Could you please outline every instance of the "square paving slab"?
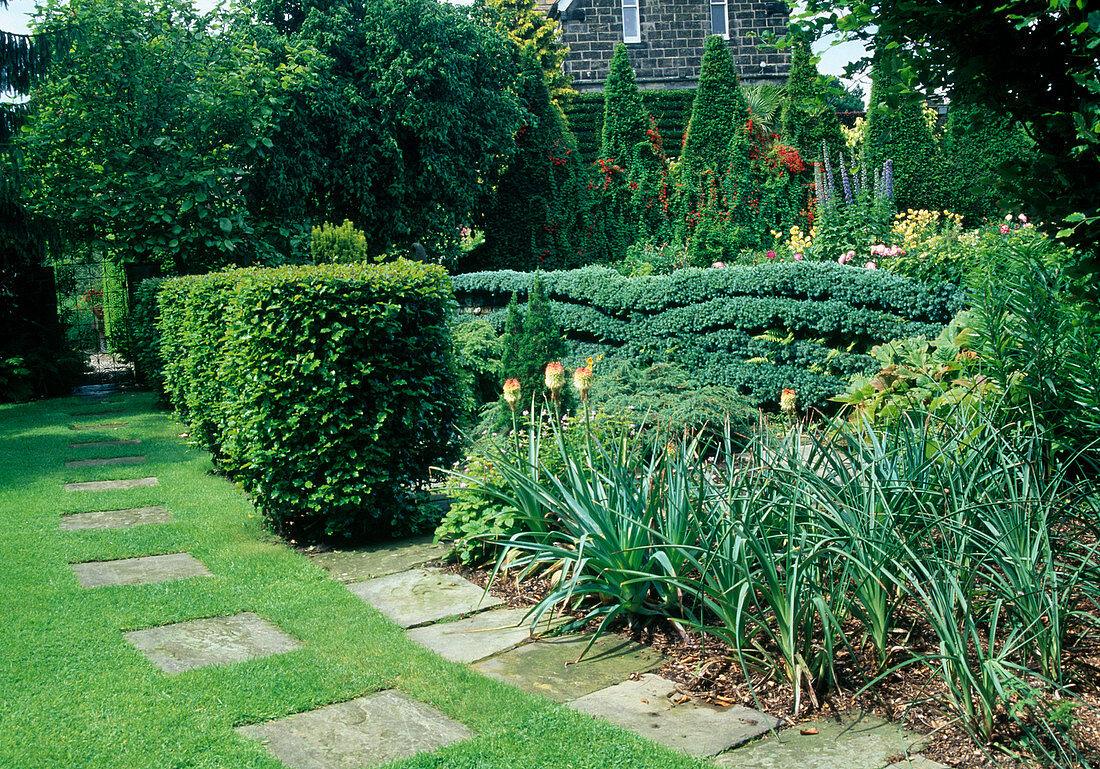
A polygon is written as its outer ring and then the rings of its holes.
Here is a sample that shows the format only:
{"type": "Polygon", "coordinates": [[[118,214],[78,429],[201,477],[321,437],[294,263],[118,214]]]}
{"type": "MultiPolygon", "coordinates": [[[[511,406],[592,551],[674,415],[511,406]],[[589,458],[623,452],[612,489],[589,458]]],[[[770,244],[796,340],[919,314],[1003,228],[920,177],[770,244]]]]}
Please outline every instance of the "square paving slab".
{"type": "Polygon", "coordinates": [[[301,643],[255,613],[246,612],[237,615],[196,620],[125,633],[125,638],[152,662],[168,673],[177,673],[206,666],[226,664],[287,652],[300,648],[301,643]]]}
{"type": "Polygon", "coordinates": [[[481,673],[534,693],[538,693],[560,702],[569,701],[626,680],[633,674],[641,674],[660,667],[664,662],[663,656],[647,647],[615,635],[604,635],[597,639],[580,662],[575,662],[590,640],[590,636],[569,636],[536,641],[474,664],[472,668],[481,673]]]}
{"type": "Polygon", "coordinates": [[[291,769],[355,769],[379,766],[434,750],[476,736],[470,729],[427,705],[396,691],[390,690],[262,724],[239,727],[236,731],[243,736],[261,741],[269,753],[291,769]]]}
{"type": "Polygon", "coordinates": [[[943,766],[921,756],[913,756],[913,760],[892,764],[892,759],[920,749],[922,742],[920,736],[906,730],[899,731],[898,727],[874,716],[852,717],[841,723],[831,720],[805,723],[774,733],[755,743],[720,756],[715,761],[715,766],[739,769],[838,769],[884,769],[889,766],[899,769],[937,769],[943,766]],[[802,734],[810,728],[816,728],[817,734],[802,734]]]}
{"type": "Polygon", "coordinates": [[[137,445],[142,442],[138,439],[119,439],[121,440],[100,441],[78,442],[68,444],[69,448],[75,449],[92,448],[99,448],[130,445],[137,445]]]}
{"type": "Polygon", "coordinates": [[[145,478],[99,481],[68,483],[63,487],[66,492],[125,490],[146,487],[158,486],[160,481],[155,477],[145,477],[145,478]]]}
{"type": "Polygon", "coordinates": [[[347,584],[348,588],[398,624],[407,628],[453,616],[465,614],[502,605],[501,600],[484,593],[483,589],[457,575],[438,569],[425,569],[421,568],[397,573],[363,582],[347,584]]]}
{"type": "MultiPolygon", "coordinates": [[[[415,642],[432,650],[448,660],[463,663],[469,663],[512,648],[530,639],[531,631],[529,620],[525,621],[526,609],[502,609],[480,613],[464,619],[425,626],[408,631],[408,637],[415,642]]],[[[540,620],[540,630],[550,629],[551,624],[540,620]]]]}
{"type": "Polygon", "coordinates": [[[119,510],[97,511],[66,515],[62,516],[59,528],[65,530],[109,529],[157,523],[166,523],[172,521],[172,515],[164,506],[150,506],[119,510]]]}
{"type": "Polygon", "coordinates": [[[98,466],[123,465],[138,464],[144,463],[147,458],[143,455],[134,455],[130,456],[124,456],[105,458],[88,459],[67,461],[64,465],[68,468],[72,468],[98,466]]]}
{"type": "Polygon", "coordinates": [[[342,582],[357,582],[408,570],[432,561],[441,559],[450,549],[445,545],[434,545],[430,536],[351,550],[335,550],[313,554],[309,556],[314,563],[330,572],[332,577],[342,582]]]}
{"type": "Polygon", "coordinates": [[[570,703],[569,707],[607,720],[623,728],[667,746],[698,757],[711,756],[760,736],[778,724],[776,719],[751,709],[737,705],[721,709],[693,699],[679,692],[676,683],[652,674],[646,674],[635,680],[630,680],[589,694],[570,703]]]}
{"type": "Polygon", "coordinates": [[[120,585],[143,584],[201,576],[206,577],[213,576],[202,563],[187,553],[168,554],[99,562],[72,564],[75,573],[82,586],[86,588],[120,585]]]}
{"type": "Polygon", "coordinates": [[[94,430],[99,429],[116,429],[127,425],[130,423],[122,421],[122,422],[103,423],[87,425],[71,425],[70,429],[78,431],[94,430]]]}

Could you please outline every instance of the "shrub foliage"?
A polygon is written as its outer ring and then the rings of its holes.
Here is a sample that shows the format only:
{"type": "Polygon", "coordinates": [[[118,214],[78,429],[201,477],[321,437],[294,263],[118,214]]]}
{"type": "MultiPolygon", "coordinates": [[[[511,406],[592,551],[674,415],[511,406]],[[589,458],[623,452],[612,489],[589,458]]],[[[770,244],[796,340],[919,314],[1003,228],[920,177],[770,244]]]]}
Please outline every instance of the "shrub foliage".
{"type": "MultiPolygon", "coordinates": [[[[947,284],[931,287],[882,271],[820,263],[775,263],[750,267],[718,269],[685,269],[668,276],[625,277],[610,269],[598,267],[541,274],[551,314],[567,338],[588,355],[602,352],[610,359],[630,360],[639,363],[677,362],[691,370],[704,384],[736,387],[755,403],[773,403],[783,388],[797,389],[802,404],[811,405],[842,390],[846,376],[874,365],[867,353],[873,345],[905,336],[923,334],[934,338],[959,307],[958,289],[947,284]]],[[[501,270],[455,277],[458,298],[484,306],[502,307],[510,295],[527,296],[536,275],[501,270]]],[[[488,317],[499,331],[506,323],[503,309],[488,317]]]]}
{"type": "Polygon", "coordinates": [[[417,488],[428,478],[429,469],[454,458],[453,420],[464,399],[447,323],[452,291],[443,268],[401,259],[382,265],[328,265],[316,267],[242,270],[166,280],[159,294],[161,347],[167,395],[197,441],[214,452],[220,466],[254,495],[275,530],[307,538],[370,537],[420,528],[417,488]]]}

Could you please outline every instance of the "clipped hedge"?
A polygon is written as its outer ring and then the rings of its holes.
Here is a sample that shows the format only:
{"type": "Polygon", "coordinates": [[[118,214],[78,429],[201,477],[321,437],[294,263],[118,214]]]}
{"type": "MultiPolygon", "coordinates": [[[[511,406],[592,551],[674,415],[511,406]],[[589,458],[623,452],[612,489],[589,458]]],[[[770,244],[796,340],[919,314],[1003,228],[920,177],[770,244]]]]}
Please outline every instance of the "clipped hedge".
{"type": "MultiPolygon", "coordinates": [[[[849,375],[871,369],[870,347],[893,339],[924,334],[933,338],[962,305],[957,287],[949,285],[927,286],[891,273],[826,263],[778,263],[721,269],[685,269],[666,276],[625,277],[602,266],[541,274],[552,314],[569,340],[582,347],[584,356],[601,352],[613,359],[628,359],[642,364],[677,361],[707,384],[737,387],[756,404],[774,403],[783,388],[797,389],[802,405],[818,404],[842,390],[849,375]]],[[[500,308],[512,293],[524,297],[535,274],[502,271],[466,274],[455,278],[456,295],[463,304],[500,308]]],[[[499,331],[503,326],[503,312],[497,308],[488,318],[499,331]]]]}
{"type": "Polygon", "coordinates": [[[453,299],[449,278],[441,267],[405,260],[389,263],[237,270],[165,280],[158,291],[160,344],[166,394],[199,443],[214,452],[220,466],[254,495],[267,520],[279,531],[311,539],[339,537],[369,538],[419,529],[419,493],[431,469],[453,459],[457,449],[452,423],[462,403],[460,380],[446,321],[453,299]]]}

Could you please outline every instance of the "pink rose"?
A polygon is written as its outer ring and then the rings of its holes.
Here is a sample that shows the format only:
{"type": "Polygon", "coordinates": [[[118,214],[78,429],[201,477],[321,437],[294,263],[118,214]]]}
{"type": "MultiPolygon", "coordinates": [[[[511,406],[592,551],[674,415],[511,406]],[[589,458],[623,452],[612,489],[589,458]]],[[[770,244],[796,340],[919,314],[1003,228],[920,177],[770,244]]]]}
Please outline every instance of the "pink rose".
{"type": "Polygon", "coordinates": [[[877,264],[873,261],[867,261],[864,266],[866,269],[870,269],[872,270],[877,269],[877,264]]]}
{"type": "Polygon", "coordinates": [[[725,267],[724,263],[720,261],[717,261],[712,264],[712,268],[723,268],[725,267]]]}
{"type": "Polygon", "coordinates": [[[1000,234],[1005,235],[1010,232],[1010,227],[1006,224],[1002,224],[1000,227],[1000,234]]]}
{"type": "Polygon", "coordinates": [[[768,250],[765,255],[767,259],[773,260],[776,259],[776,252],[773,250],[768,250]]]}
{"type": "Polygon", "coordinates": [[[803,259],[803,255],[801,253],[797,253],[793,255],[793,259],[797,261],[801,260],[803,259]]]}

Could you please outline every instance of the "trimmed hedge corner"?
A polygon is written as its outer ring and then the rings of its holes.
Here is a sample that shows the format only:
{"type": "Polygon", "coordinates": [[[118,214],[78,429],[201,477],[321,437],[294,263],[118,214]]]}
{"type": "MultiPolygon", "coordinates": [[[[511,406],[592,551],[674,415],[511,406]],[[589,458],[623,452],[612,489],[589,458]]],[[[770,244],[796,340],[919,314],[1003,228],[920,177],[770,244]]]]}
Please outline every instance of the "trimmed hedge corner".
{"type": "Polygon", "coordinates": [[[166,394],[199,443],[214,452],[220,466],[251,493],[276,531],[311,539],[339,537],[370,538],[420,529],[421,491],[431,468],[453,460],[457,449],[452,421],[462,404],[460,380],[446,321],[453,299],[450,281],[442,267],[405,260],[389,263],[237,270],[165,280],[158,293],[160,346],[166,394]]]}
{"type": "MultiPolygon", "coordinates": [[[[819,404],[844,389],[848,376],[874,367],[868,352],[873,345],[920,334],[934,338],[961,306],[958,288],[949,284],[928,286],[888,272],[823,263],[796,262],[718,269],[684,269],[667,276],[625,277],[611,269],[596,267],[540,274],[553,317],[581,356],[600,354],[641,364],[676,362],[692,371],[704,384],[736,387],[755,404],[775,404],[783,388],[794,388],[803,406],[819,404]]],[[[455,291],[463,305],[500,308],[513,293],[524,298],[536,274],[501,271],[456,275],[455,291]]],[[[498,308],[488,319],[500,331],[505,317],[498,308]]]]}

